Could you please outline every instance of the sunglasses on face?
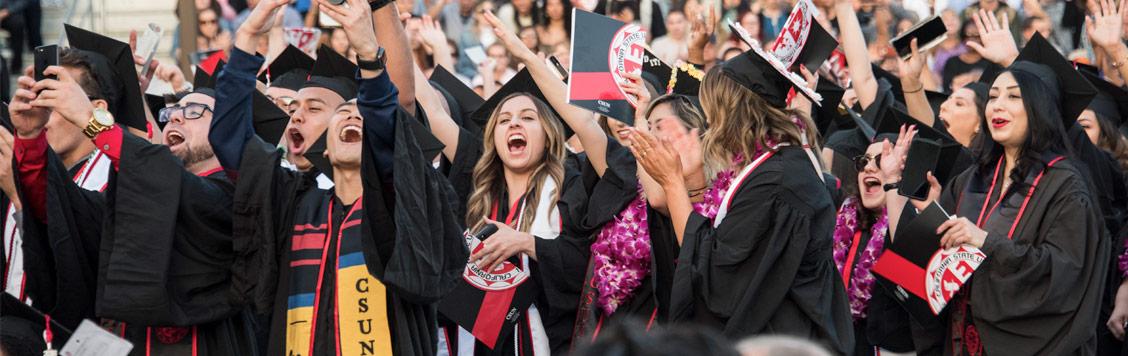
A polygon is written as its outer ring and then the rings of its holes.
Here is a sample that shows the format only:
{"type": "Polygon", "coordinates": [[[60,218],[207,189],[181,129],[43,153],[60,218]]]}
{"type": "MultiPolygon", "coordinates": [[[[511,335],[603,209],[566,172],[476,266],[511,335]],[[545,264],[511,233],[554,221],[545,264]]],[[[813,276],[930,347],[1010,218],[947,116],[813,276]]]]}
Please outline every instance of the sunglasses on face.
{"type": "Polygon", "coordinates": [[[853,160],[855,168],[858,172],[863,172],[870,162],[873,162],[876,168],[880,169],[881,154],[879,154],[872,156],[868,154],[864,154],[862,155],[856,156],[853,160]]]}
{"type": "Polygon", "coordinates": [[[165,123],[170,122],[175,115],[179,115],[185,119],[190,120],[200,119],[205,113],[213,111],[210,107],[204,104],[197,103],[193,103],[185,106],[178,105],[164,108],[160,110],[159,121],[165,123]]]}

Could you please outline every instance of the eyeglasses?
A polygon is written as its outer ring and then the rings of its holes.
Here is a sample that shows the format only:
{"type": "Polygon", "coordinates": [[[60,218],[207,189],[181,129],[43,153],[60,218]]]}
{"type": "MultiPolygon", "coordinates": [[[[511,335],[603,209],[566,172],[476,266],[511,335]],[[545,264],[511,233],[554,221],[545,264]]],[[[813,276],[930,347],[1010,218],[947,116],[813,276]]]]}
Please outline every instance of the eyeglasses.
{"type": "Polygon", "coordinates": [[[207,105],[198,103],[192,103],[185,106],[178,105],[164,108],[160,110],[159,115],[160,122],[165,123],[170,122],[174,116],[178,114],[185,119],[190,120],[200,119],[206,112],[212,112],[212,108],[207,105]]]}
{"type": "Polygon", "coordinates": [[[868,164],[872,161],[879,170],[880,168],[881,153],[874,156],[867,154],[863,154],[853,158],[854,165],[856,170],[860,172],[864,171],[868,164]]]}

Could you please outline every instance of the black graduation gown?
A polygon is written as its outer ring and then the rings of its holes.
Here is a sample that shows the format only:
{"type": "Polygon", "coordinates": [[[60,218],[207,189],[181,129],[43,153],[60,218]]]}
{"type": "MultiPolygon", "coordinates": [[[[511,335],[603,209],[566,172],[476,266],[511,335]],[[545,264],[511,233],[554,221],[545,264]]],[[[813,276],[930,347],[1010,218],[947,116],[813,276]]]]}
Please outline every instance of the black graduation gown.
{"type": "MultiPolygon", "coordinates": [[[[946,354],[959,353],[963,345],[958,344],[965,333],[956,333],[956,329],[965,330],[967,324],[961,322],[969,315],[987,354],[1033,355],[1092,354],[1096,352],[1096,333],[1093,326],[1105,323],[1099,317],[1110,248],[1096,203],[1082,175],[1071,159],[1063,159],[1046,170],[1014,232],[1013,240],[1006,238],[1025,197],[1025,187],[1020,194],[1013,188],[984,225],[988,235],[981,250],[988,256],[945,310],[948,322],[944,345],[946,354]],[[961,306],[967,302],[970,312],[963,312],[961,306]]],[[[992,170],[983,175],[974,167],[954,179],[943,192],[941,202],[946,210],[973,221],[977,220],[992,180],[992,170]]],[[[1032,183],[1039,170],[1034,168],[1024,180],[1026,186],[1032,183]]],[[[992,206],[1001,193],[995,188],[992,206]]],[[[1054,157],[1046,157],[1041,162],[1048,163],[1054,157]]]]}
{"type": "MultiPolygon", "coordinates": [[[[909,322],[909,313],[897,303],[891,289],[896,287],[883,284],[881,279],[876,278],[870,290],[871,297],[867,303],[865,319],[858,320],[854,322],[855,342],[854,356],[875,355],[875,347],[894,352],[902,353],[913,352],[914,348],[909,322]]],[[[864,228],[862,232],[854,258],[855,264],[862,258],[865,248],[873,237],[870,228],[864,228]]],[[[881,236],[885,241],[885,247],[890,246],[891,242],[887,236],[881,236]]]]}
{"type": "Polygon", "coordinates": [[[690,215],[675,272],[670,315],[671,321],[694,322],[716,328],[732,339],[761,334],[787,334],[820,342],[838,354],[853,352],[854,340],[851,318],[843,285],[832,258],[832,235],[836,210],[824,184],[813,169],[808,157],[802,148],[787,146],[765,161],[738,186],[727,217],[719,227],[714,228],[711,220],[696,214],[690,215]]]}
{"type": "Polygon", "coordinates": [[[118,174],[107,191],[107,208],[98,258],[97,316],[126,322],[124,336],[136,344],[132,354],[144,355],[147,341],[155,354],[193,354],[192,342],[197,342],[195,354],[253,354],[255,350],[249,315],[233,293],[238,287],[232,277],[232,194],[234,187],[223,172],[218,170],[205,177],[195,175],[185,170],[178,159],[165,146],[155,145],[133,135],[123,135],[118,174]],[[187,335],[174,344],[162,345],[159,328],[140,328],[133,325],[185,327],[187,335]]]}
{"type": "MultiPolygon", "coordinates": [[[[469,256],[453,211],[456,205],[453,191],[424,158],[406,120],[417,120],[398,108],[395,113],[394,179],[389,185],[381,181],[372,141],[375,129],[366,124],[361,172],[363,183],[363,220],[361,224],[364,259],[369,272],[387,288],[387,312],[393,353],[397,355],[435,355],[437,329],[435,302],[449,291],[469,256]]],[[[237,252],[245,257],[253,286],[245,292],[260,312],[271,312],[272,316],[267,355],[282,355],[286,349],[287,300],[290,290],[290,263],[293,258],[291,247],[296,216],[322,208],[321,204],[335,198],[332,191],[318,189],[311,175],[291,171],[280,167],[281,151],[254,136],[244,147],[235,197],[237,252]]],[[[334,354],[332,312],[321,312],[316,315],[314,355],[334,354]]],[[[335,288],[328,288],[322,299],[314,303],[331,303],[336,293],[335,288]]],[[[326,268],[326,283],[335,280],[334,268],[326,268]]],[[[329,244],[337,244],[336,238],[329,238],[329,244]]]]}
{"type": "MultiPolygon", "coordinates": [[[[564,182],[557,184],[561,192],[557,205],[562,223],[561,234],[555,239],[536,238],[535,247],[538,258],[534,261],[530,260],[531,269],[530,274],[540,287],[533,302],[540,314],[553,354],[566,354],[570,349],[578,305],[590,256],[591,234],[612,216],[608,216],[601,222],[587,220],[585,211],[588,205],[587,189],[581,176],[581,167],[589,165],[584,156],[570,154],[565,160],[564,182]]],[[[461,216],[465,220],[465,207],[473,188],[473,168],[483,153],[482,138],[461,128],[456,154],[448,176],[460,198],[461,216]]],[[[511,337],[504,335],[497,342],[496,349],[492,350],[476,340],[475,355],[510,355],[517,354],[511,337]]],[[[457,344],[458,333],[453,323],[448,320],[443,322],[447,328],[447,344],[457,344]]],[[[498,204],[498,216],[503,217],[509,214],[509,204],[498,204]]],[[[517,325],[526,325],[523,312],[517,325]]],[[[503,195],[499,200],[508,202],[508,197],[503,195]]],[[[527,349],[533,345],[521,345],[527,349]]]]}

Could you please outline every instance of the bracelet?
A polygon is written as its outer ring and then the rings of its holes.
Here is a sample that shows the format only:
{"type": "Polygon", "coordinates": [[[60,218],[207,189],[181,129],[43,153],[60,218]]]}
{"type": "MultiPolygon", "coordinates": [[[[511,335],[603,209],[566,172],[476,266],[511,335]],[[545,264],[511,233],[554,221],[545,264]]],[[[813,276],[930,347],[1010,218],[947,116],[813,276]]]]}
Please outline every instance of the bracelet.
{"type": "Polygon", "coordinates": [[[924,88],[923,83],[921,83],[919,88],[915,90],[909,91],[904,91],[905,94],[909,94],[919,92],[923,90],[924,88]]]}
{"type": "Polygon", "coordinates": [[[1110,64],[1114,69],[1118,69],[1122,66],[1127,62],[1128,62],[1128,56],[1126,56],[1120,61],[1114,61],[1110,64]]]}

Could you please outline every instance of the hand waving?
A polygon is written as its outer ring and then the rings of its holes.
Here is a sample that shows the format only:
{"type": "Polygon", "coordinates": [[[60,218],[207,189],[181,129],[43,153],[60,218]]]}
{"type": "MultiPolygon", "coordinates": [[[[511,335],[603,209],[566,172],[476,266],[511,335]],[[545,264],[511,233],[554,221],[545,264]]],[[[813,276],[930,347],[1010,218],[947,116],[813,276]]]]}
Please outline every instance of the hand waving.
{"type": "Polygon", "coordinates": [[[879,162],[879,166],[882,173],[882,180],[885,182],[897,182],[901,180],[901,175],[903,171],[908,151],[911,145],[916,132],[915,126],[902,125],[895,145],[885,140],[882,144],[882,156],[879,162]]]}
{"type": "Polygon", "coordinates": [[[693,19],[692,18],[688,52],[688,58],[691,63],[704,64],[704,50],[715,30],[716,21],[716,9],[710,6],[707,18],[700,15],[693,19]]]}
{"type": "Polygon", "coordinates": [[[1095,46],[1103,48],[1109,48],[1119,43],[1123,40],[1122,35],[1124,18],[1128,17],[1128,1],[1121,1],[1119,10],[1116,9],[1116,5],[1110,0],[1095,0],[1099,5],[1099,11],[1093,15],[1086,18],[1085,27],[1087,33],[1091,41],[1095,46]]]}
{"type": "Polygon", "coordinates": [[[1015,41],[1009,28],[1009,16],[1004,12],[1001,21],[993,13],[981,10],[972,16],[980,34],[980,39],[982,43],[968,42],[967,45],[991,62],[1004,66],[1009,66],[1019,54],[1015,41]]]}
{"type": "Polygon", "coordinates": [[[502,43],[510,54],[521,62],[526,63],[533,60],[537,60],[536,54],[526,47],[516,34],[508,30],[496,16],[491,12],[488,11],[483,13],[483,17],[492,28],[499,41],[502,43]]]}

